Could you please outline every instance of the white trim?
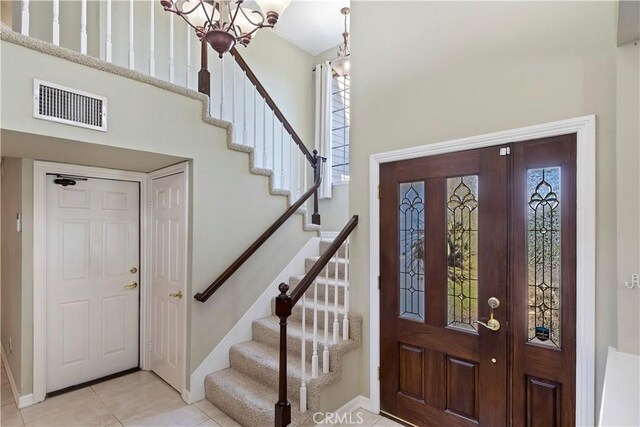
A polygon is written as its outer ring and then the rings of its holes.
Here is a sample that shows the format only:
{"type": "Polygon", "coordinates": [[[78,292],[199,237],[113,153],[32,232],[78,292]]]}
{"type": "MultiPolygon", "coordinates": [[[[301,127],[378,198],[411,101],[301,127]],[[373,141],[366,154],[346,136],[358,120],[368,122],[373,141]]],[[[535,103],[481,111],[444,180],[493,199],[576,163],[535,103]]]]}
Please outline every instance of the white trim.
{"type": "MultiPolygon", "coordinates": [[[[34,255],[33,300],[34,304],[33,369],[33,404],[45,400],[46,391],[46,273],[47,269],[46,262],[46,173],[55,173],[136,182],[140,183],[140,200],[147,200],[147,174],[142,173],[58,163],[34,161],[34,194],[33,207],[34,255]]],[[[149,266],[150,254],[148,240],[149,226],[148,219],[149,211],[147,203],[140,203],[140,252],[141,266],[149,266]]],[[[147,346],[143,345],[142,339],[149,326],[146,317],[140,316],[140,325],[140,356],[143,370],[146,368],[147,346]]],[[[141,293],[148,287],[148,274],[141,274],[140,279],[141,293]]],[[[141,314],[147,301],[141,297],[141,314]]]]}
{"type": "Polygon", "coordinates": [[[304,273],[305,259],[319,254],[320,237],[312,237],[300,250],[252,305],[191,375],[190,382],[190,400],[186,403],[192,403],[205,399],[204,380],[208,374],[230,367],[229,354],[230,349],[233,345],[252,340],[252,324],[255,319],[267,317],[272,314],[272,301],[279,292],[278,287],[280,283],[287,282],[291,276],[304,273]]]}
{"type": "Polygon", "coordinates": [[[595,416],[595,237],[596,232],[595,209],[596,172],[595,163],[595,115],[576,118],[466,138],[370,155],[370,187],[369,191],[370,209],[369,241],[370,245],[369,274],[370,304],[370,389],[371,411],[376,413],[380,412],[380,387],[378,375],[380,341],[379,332],[380,317],[378,284],[380,247],[379,242],[379,205],[378,200],[379,166],[383,163],[467,150],[572,133],[577,133],[577,204],[576,217],[577,251],[576,282],[581,285],[577,287],[576,352],[576,426],[594,426],[595,416]]]}
{"type": "MultiPolygon", "coordinates": [[[[183,257],[184,273],[183,281],[184,285],[182,290],[184,295],[191,295],[188,286],[188,281],[190,266],[188,254],[188,250],[191,246],[191,237],[189,233],[189,213],[190,197],[189,162],[183,162],[158,170],[154,171],[148,174],[148,207],[153,203],[152,181],[161,178],[182,173],[184,174],[184,192],[185,196],[184,205],[184,230],[185,240],[183,257]]],[[[181,381],[182,385],[181,396],[185,402],[190,403],[190,394],[186,386],[186,380],[188,376],[187,363],[188,312],[188,307],[191,300],[187,298],[185,302],[183,324],[184,324],[183,337],[183,350],[182,377],[181,381]]],[[[151,292],[149,288],[144,296],[146,303],[144,309],[144,313],[141,312],[141,317],[145,315],[149,326],[150,327],[144,330],[144,347],[146,351],[144,362],[144,366],[151,371],[150,351],[148,351],[150,339],[151,321],[151,292]]],[[[152,284],[151,272],[152,270],[151,265],[152,257],[149,256],[145,265],[147,283],[152,284]]],[[[152,233],[150,228],[147,237],[147,246],[153,250],[152,243],[152,233]]],[[[149,208],[149,220],[152,224],[152,210],[149,208]]]]}
{"type": "Polygon", "coordinates": [[[14,377],[3,347],[0,345],[0,351],[2,360],[10,385],[14,400],[18,409],[33,405],[33,394],[29,394],[22,396],[20,396],[14,377]]]}

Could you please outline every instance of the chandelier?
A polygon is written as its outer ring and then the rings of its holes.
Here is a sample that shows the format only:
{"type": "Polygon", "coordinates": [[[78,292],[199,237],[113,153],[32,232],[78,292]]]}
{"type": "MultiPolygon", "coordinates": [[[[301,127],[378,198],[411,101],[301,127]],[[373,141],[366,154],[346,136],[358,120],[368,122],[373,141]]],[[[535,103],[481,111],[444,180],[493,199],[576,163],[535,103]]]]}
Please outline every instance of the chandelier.
{"type": "Polygon", "coordinates": [[[342,34],[343,39],[343,43],[339,46],[337,54],[337,58],[331,62],[332,69],[341,77],[349,76],[350,72],[350,58],[349,37],[350,35],[347,29],[347,17],[350,13],[350,9],[347,7],[341,8],[341,12],[344,16],[344,31],[342,34]]]}
{"type": "Polygon", "coordinates": [[[165,11],[173,13],[183,18],[195,31],[200,40],[206,40],[218,54],[221,59],[223,54],[229,51],[238,43],[244,46],[248,45],[256,31],[262,28],[273,28],[281,15],[291,2],[291,0],[255,0],[262,11],[242,7],[244,0],[161,0],[160,2],[165,11]]]}

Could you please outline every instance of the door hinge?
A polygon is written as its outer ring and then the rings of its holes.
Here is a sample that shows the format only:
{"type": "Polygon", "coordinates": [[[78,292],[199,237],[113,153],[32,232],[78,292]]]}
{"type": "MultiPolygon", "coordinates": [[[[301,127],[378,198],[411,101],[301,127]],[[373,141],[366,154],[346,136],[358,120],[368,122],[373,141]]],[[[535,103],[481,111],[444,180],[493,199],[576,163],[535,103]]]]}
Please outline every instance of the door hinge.
{"type": "Polygon", "coordinates": [[[501,147],[499,152],[501,156],[505,156],[510,155],[511,152],[510,147],[503,147],[502,149],[501,147]]]}
{"type": "Polygon", "coordinates": [[[381,188],[379,184],[378,186],[378,199],[380,199],[381,193],[381,188]]]}

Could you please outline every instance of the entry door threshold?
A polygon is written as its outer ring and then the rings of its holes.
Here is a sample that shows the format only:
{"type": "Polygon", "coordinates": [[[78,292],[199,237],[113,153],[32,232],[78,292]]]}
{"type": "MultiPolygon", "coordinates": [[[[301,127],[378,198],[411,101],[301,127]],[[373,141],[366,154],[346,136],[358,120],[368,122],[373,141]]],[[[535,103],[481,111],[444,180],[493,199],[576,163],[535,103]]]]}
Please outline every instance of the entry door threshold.
{"type": "Polygon", "coordinates": [[[63,389],[50,392],[45,395],[45,398],[48,398],[64,394],[84,388],[88,387],[133,373],[134,373],[140,370],[139,366],[127,370],[112,374],[96,379],[83,383],[67,387],[63,389]]]}
{"type": "Polygon", "coordinates": [[[418,427],[418,426],[401,418],[386,412],[382,411],[380,411],[380,415],[399,423],[409,427],[418,427]]]}

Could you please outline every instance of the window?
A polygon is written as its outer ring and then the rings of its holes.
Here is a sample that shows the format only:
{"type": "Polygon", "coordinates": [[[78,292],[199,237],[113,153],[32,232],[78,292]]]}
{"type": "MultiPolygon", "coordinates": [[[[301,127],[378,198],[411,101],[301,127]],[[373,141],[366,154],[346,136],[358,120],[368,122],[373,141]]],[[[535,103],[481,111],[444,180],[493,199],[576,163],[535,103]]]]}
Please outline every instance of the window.
{"type": "Polygon", "coordinates": [[[332,183],[344,182],[349,180],[349,138],[350,116],[350,80],[348,76],[343,77],[335,76],[332,81],[332,162],[332,183]]]}

